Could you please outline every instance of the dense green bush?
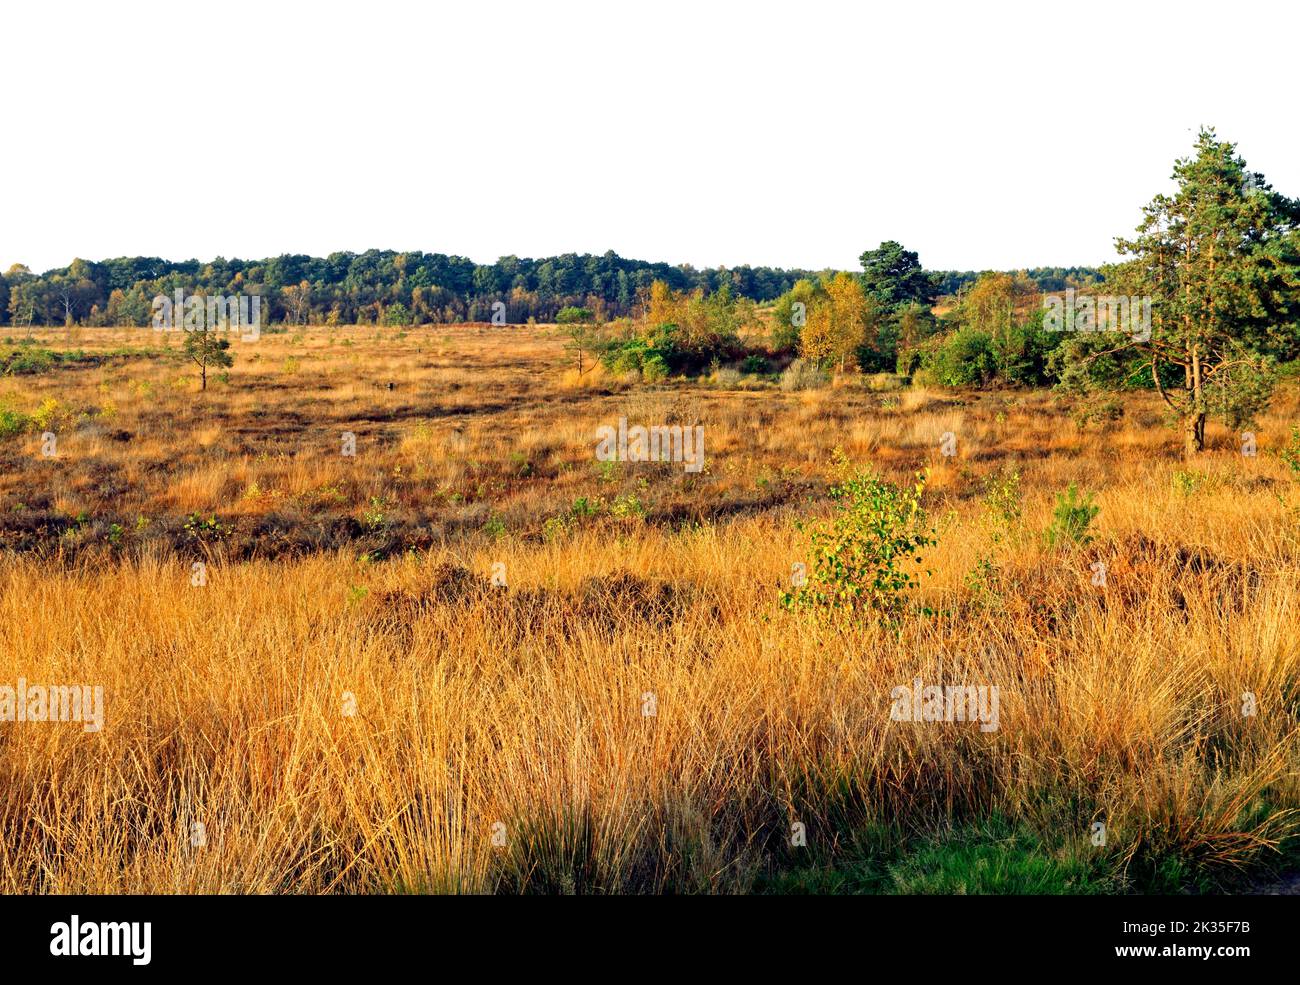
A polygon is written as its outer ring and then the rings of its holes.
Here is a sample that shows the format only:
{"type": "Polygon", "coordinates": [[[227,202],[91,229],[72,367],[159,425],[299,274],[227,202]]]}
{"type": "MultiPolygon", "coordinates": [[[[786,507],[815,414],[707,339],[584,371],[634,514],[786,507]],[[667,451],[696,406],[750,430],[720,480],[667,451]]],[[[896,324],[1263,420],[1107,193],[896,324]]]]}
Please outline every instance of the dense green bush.
{"type": "Polygon", "coordinates": [[[20,434],[28,429],[30,422],[30,418],[20,412],[4,406],[0,406],[0,439],[6,439],[20,434]]]}
{"type": "Polygon", "coordinates": [[[651,352],[642,361],[641,370],[643,379],[647,382],[657,382],[666,379],[669,374],[669,367],[663,356],[657,352],[651,352]]]}
{"type": "Polygon", "coordinates": [[[1050,354],[1059,343],[1063,333],[1045,332],[1033,323],[1013,326],[993,339],[993,345],[997,369],[997,377],[1004,382],[1027,386],[1041,386],[1055,381],[1049,370],[1048,363],[1050,354]]]}
{"type": "Polygon", "coordinates": [[[693,346],[682,343],[682,334],[676,325],[667,324],[654,327],[648,334],[615,340],[605,345],[600,354],[606,368],[616,373],[639,371],[651,378],[661,379],[672,374],[699,373],[711,365],[740,358],[746,351],[737,338],[718,335],[693,346]]]}
{"type": "Polygon", "coordinates": [[[618,340],[604,348],[601,357],[607,368],[616,373],[641,372],[651,363],[653,373],[658,373],[661,367],[665,376],[669,371],[683,368],[680,354],[675,343],[676,326],[667,325],[656,327],[649,336],[639,336],[618,340]]]}
{"type": "Polygon", "coordinates": [[[926,351],[923,355],[919,374],[925,382],[952,387],[985,385],[997,375],[997,361],[992,339],[987,333],[967,328],[961,328],[926,351]]]}

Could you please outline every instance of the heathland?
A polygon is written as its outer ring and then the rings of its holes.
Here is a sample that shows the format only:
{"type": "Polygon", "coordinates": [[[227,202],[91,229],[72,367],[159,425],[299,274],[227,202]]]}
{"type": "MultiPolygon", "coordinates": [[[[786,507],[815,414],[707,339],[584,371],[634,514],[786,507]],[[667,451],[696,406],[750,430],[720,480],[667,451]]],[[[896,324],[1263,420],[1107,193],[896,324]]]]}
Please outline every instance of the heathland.
{"type": "Polygon", "coordinates": [[[1291,434],[1300,392],[1284,381],[1249,433],[1209,424],[1202,453],[1189,459],[1154,392],[1120,391],[1102,405],[1068,392],[1023,386],[925,387],[889,373],[838,372],[808,386],[769,363],[665,377],[599,361],[579,374],[571,330],[547,325],[294,328],[238,343],[202,392],[175,336],[138,329],[41,329],[9,342],[0,392],[0,681],[104,687],[104,727],[33,721],[0,723],[0,892],[803,891],[1100,892],[1237,888],[1293,865],[1298,743],[1300,497],[1291,434]],[[628,424],[704,427],[704,465],[599,459],[597,429],[628,424]],[[897,721],[892,694],[922,684],[998,687],[997,728],[961,721],[897,721]],[[825,605],[798,591],[801,564],[810,589],[857,592],[825,605]],[[874,576],[836,582],[836,557],[874,576]]]}

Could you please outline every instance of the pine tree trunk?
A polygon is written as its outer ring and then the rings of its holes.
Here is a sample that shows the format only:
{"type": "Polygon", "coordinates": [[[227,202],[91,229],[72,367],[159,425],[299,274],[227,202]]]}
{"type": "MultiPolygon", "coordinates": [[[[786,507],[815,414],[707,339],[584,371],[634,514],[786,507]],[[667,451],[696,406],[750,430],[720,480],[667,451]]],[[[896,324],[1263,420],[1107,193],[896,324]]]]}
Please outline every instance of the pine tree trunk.
{"type": "Polygon", "coordinates": [[[1185,417],[1183,422],[1184,438],[1184,452],[1186,457],[1191,457],[1198,454],[1204,450],[1206,414],[1202,413],[1192,413],[1185,417]]]}
{"type": "Polygon", "coordinates": [[[1191,347],[1191,364],[1188,370],[1188,376],[1190,405],[1184,421],[1184,448],[1186,457],[1194,456],[1204,450],[1205,437],[1206,413],[1203,391],[1203,376],[1198,344],[1191,347]]]}

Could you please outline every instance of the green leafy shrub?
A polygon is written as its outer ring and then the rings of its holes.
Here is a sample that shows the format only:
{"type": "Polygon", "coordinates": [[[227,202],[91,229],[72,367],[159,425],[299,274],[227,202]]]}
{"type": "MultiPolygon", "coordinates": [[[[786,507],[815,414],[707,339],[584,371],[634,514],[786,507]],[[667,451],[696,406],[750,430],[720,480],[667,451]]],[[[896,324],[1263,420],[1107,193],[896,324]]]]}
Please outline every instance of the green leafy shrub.
{"type": "Polygon", "coordinates": [[[639,336],[609,343],[602,347],[601,358],[607,369],[615,373],[644,372],[647,364],[651,363],[651,374],[662,372],[666,376],[669,372],[683,370],[689,361],[678,349],[676,343],[677,327],[672,325],[663,325],[656,328],[646,336],[639,336]]]}
{"type": "Polygon", "coordinates": [[[369,501],[369,507],[363,510],[362,519],[365,526],[372,531],[382,529],[387,526],[389,518],[387,513],[392,506],[385,497],[372,497],[369,501]]]}
{"type": "Polygon", "coordinates": [[[967,587],[978,600],[985,603],[995,603],[1000,600],[999,590],[1000,586],[1001,570],[991,559],[982,556],[964,578],[967,587]]]}
{"type": "Polygon", "coordinates": [[[214,514],[205,519],[200,513],[191,513],[184,525],[184,529],[190,540],[206,541],[219,540],[230,532],[230,528],[222,523],[214,514]]]}
{"type": "Polygon", "coordinates": [[[1210,477],[1204,473],[1196,470],[1180,470],[1173,472],[1172,481],[1175,490],[1184,496],[1190,496],[1197,490],[1206,485],[1210,477]]]}
{"type": "Polygon", "coordinates": [[[641,367],[642,378],[646,382],[658,382],[666,379],[669,374],[669,367],[663,356],[658,353],[651,353],[643,359],[641,367]]]}
{"type": "Polygon", "coordinates": [[[1042,331],[1036,324],[1014,324],[998,334],[992,343],[999,378],[1009,383],[1027,386],[1043,386],[1054,381],[1048,366],[1049,355],[1059,341],[1062,333],[1042,331]]]}
{"type": "Polygon", "coordinates": [[[575,520],[589,519],[598,516],[604,507],[602,500],[593,500],[586,497],[577,497],[570,510],[570,517],[575,520]]]}
{"type": "Polygon", "coordinates": [[[37,431],[47,431],[53,426],[70,417],[70,413],[57,398],[45,398],[29,419],[37,431]]]}
{"type": "Polygon", "coordinates": [[[26,431],[30,424],[30,419],[25,415],[8,407],[0,407],[0,440],[16,436],[26,431]]]}
{"type": "Polygon", "coordinates": [[[644,507],[636,495],[629,493],[616,497],[609,510],[613,516],[622,519],[642,519],[645,515],[644,507]]]}
{"type": "Polygon", "coordinates": [[[1007,464],[985,478],[983,501],[986,515],[996,526],[1008,528],[1019,522],[1022,512],[1021,473],[1014,465],[1007,464]]]}
{"type": "Polygon", "coordinates": [[[971,328],[960,328],[930,352],[922,365],[922,374],[926,380],[941,386],[956,387],[984,385],[997,375],[997,358],[991,337],[987,333],[971,328]]]}
{"type": "Polygon", "coordinates": [[[1292,478],[1300,480],[1300,427],[1293,425],[1290,429],[1290,435],[1288,443],[1277,453],[1281,459],[1291,472],[1292,478]]]}
{"type": "Polygon", "coordinates": [[[824,619],[858,621],[869,614],[890,619],[898,617],[905,609],[909,592],[918,585],[911,566],[922,564],[921,552],[937,543],[934,529],[927,527],[921,500],[926,482],[925,473],[918,473],[913,487],[899,487],[866,470],[854,471],[842,453],[836,455],[840,479],[829,491],[837,512],[828,524],[818,524],[810,535],[813,560],[806,584],[781,595],[781,604],[790,611],[811,610],[824,619]]]}

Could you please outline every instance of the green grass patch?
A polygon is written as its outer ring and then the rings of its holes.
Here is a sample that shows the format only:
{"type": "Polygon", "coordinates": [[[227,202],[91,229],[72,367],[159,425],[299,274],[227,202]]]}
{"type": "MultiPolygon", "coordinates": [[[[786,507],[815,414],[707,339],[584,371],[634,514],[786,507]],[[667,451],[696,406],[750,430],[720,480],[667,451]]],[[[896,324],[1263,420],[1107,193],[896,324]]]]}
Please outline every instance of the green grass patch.
{"type": "MultiPolygon", "coordinates": [[[[886,828],[869,828],[856,833],[849,846],[841,848],[834,856],[811,854],[807,864],[779,867],[760,880],[754,891],[767,894],[888,895],[900,894],[965,895],[1028,894],[1047,895],[1109,894],[1135,891],[1120,871],[1118,859],[1103,850],[1092,850],[1082,836],[1072,845],[1051,845],[1034,831],[998,819],[936,835],[908,837],[886,828]]],[[[812,849],[791,849],[790,861],[797,862],[800,856],[792,853],[812,849]]]]}

